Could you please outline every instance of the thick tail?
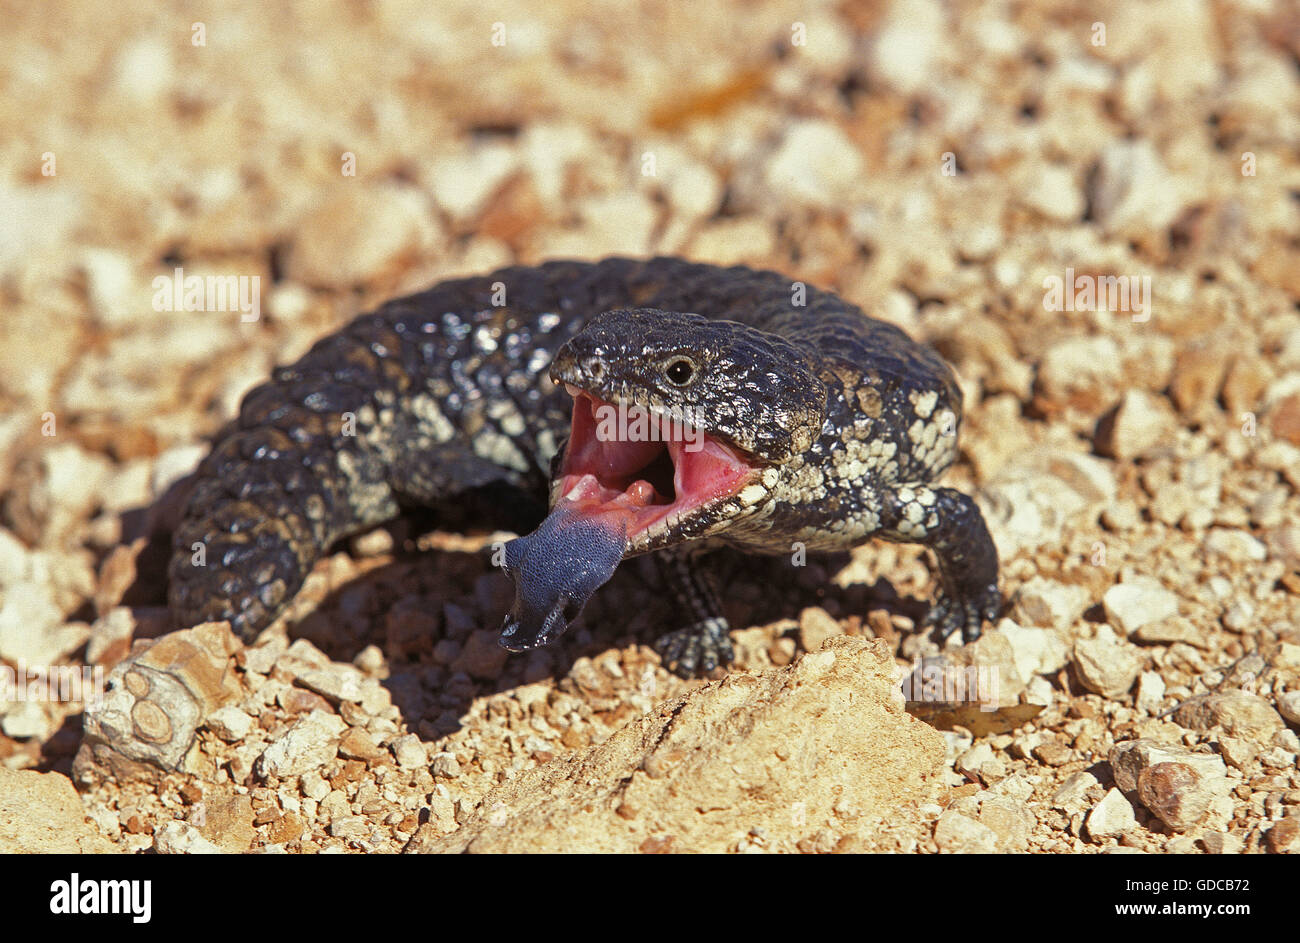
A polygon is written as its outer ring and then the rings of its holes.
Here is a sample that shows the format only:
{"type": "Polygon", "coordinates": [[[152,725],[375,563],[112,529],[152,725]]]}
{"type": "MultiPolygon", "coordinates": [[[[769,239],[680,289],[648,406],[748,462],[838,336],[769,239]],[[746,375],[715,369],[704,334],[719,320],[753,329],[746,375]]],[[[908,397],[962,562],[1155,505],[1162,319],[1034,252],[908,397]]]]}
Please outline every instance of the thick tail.
{"type": "Polygon", "coordinates": [[[549,460],[567,424],[567,397],[550,387],[542,372],[569,329],[544,315],[553,299],[545,294],[541,270],[522,269],[515,294],[532,304],[495,308],[489,303],[493,281],[481,278],[446,283],[424,294],[393,302],[318,343],[296,364],[276,370],[271,381],[247,394],[238,418],[201,466],[173,540],[168,604],[180,625],[228,619],[238,634],[249,639],[275,619],[300,588],[315,561],[339,538],[396,517],[402,507],[436,505],[472,490],[507,485],[544,504],[549,460]]]}
{"type": "Polygon", "coordinates": [[[345,332],[322,341],[295,365],[277,370],[272,381],[253,389],[242,402],[240,415],[200,467],[173,541],[173,554],[169,569],[169,606],[180,625],[227,619],[238,634],[249,639],[273,620],[298,591],[316,559],[339,537],[395,516],[399,504],[388,480],[391,434],[380,420],[381,402],[400,380],[372,347],[386,328],[372,319],[364,319],[345,332]]]}

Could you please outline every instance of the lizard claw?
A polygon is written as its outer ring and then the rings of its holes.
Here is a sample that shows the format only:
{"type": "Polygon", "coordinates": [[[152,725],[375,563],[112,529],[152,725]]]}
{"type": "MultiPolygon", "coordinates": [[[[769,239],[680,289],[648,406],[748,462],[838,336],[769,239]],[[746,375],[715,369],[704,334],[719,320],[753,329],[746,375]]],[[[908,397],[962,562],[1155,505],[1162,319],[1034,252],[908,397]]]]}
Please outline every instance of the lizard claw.
{"type": "Polygon", "coordinates": [[[964,644],[972,642],[980,637],[984,620],[994,621],[1001,608],[1001,595],[994,584],[972,596],[960,596],[943,589],[939,590],[924,621],[925,627],[932,627],[935,640],[942,643],[960,628],[964,644]]]}
{"type": "Polygon", "coordinates": [[[654,647],[661,657],[665,666],[679,676],[688,679],[699,674],[707,674],[717,667],[729,665],[734,660],[734,652],[728,635],[729,627],[726,619],[714,618],[663,634],[655,643],[654,647]]]}

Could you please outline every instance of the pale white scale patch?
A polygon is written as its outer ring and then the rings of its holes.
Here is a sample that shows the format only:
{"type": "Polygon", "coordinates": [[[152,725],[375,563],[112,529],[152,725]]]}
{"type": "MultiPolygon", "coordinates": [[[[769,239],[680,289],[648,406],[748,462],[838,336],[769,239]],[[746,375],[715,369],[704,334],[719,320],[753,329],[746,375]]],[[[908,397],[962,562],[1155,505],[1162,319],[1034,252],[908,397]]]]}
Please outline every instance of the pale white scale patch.
{"type": "Polygon", "coordinates": [[[539,451],[539,458],[543,468],[547,468],[558,451],[558,444],[552,431],[545,428],[538,433],[536,441],[539,451]]]}
{"type": "Polygon", "coordinates": [[[496,464],[527,472],[530,466],[527,459],[510,438],[501,434],[490,428],[484,427],[471,440],[472,448],[475,454],[496,464]]]}
{"type": "Polygon", "coordinates": [[[549,352],[544,349],[538,349],[533,351],[529,357],[525,367],[526,372],[530,375],[538,374],[546,368],[550,362],[551,358],[549,352]]]}
{"type": "Polygon", "coordinates": [[[878,516],[869,511],[863,511],[832,522],[826,528],[816,525],[801,528],[795,535],[795,539],[805,544],[808,549],[816,551],[830,551],[844,549],[859,544],[879,529],[878,516]]]}
{"type": "Polygon", "coordinates": [[[937,391],[931,390],[923,393],[915,391],[909,394],[909,399],[912,403],[915,414],[923,419],[928,419],[931,415],[937,402],[937,391]]]}
{"type": "MultiPolygon", "coordinates": [[[[824,489],[824,476],[822,470],[813,464],[792,464],[786,467],[784,487],[783,491],[791,492],[804,496],[813,496],[820,495],[824,489]]],[[[764,478],[765,483],[767,479],[766,472],[764,478]]]]}
{"type": "Polygon", "coordinates": [[[336,453],[336,468],[348,484],[346,491],[348,501],[353,507],[369,509],[384,508],[392,504],[393,500],[391,489],[386,482],[372,480],[358,468],[354,454],[348,450],[341,450],[336,453]]]}
{"type": "Polygon", "coordinates": [[[438,407],[436,400],[428,394],[421,393],[412,397],[408,407],[411,413],[420,421],[421,425],[429,430],[435,441],[441,444],[449,441],[454,437],[455,428],[438,407]]]}
{"type": "Polygon", "coordinates": [[[521,435],[526,429],[525,419],[513,402],[507,399],[495,399],[487,405],[486,412],[488,416],[497,422],[501,429],[506,435],[513,436],[521,435]]]}
{"type": "Polygon", "coordinates": [[[892,459],[897,451],[897,445],[894,441],[877,439],[871,442],[868,448],[867,453],[869,459],[873,459],[878,461],[892,459]]]}
{"type": "Polygon", "coordinates": [[[496,351],[498,347],[498,342],[496,336],[496,331],[491,327],[487,325],[480,325],[474,332],[473,342],[475,347],[479,352],[487,354],[496,351]]]}

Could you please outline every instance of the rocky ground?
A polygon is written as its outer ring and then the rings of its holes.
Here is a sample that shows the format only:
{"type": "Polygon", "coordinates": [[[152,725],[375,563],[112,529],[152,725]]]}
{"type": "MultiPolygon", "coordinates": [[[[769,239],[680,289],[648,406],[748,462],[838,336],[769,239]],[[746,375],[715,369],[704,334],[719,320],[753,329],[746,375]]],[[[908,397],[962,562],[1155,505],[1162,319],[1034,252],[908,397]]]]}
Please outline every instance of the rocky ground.
{"type": "Polygon", "coordinates": [[[103,702],[13,700],[0,704],[0,850],[351,852],[400,850],[1297,852],[1300,840],[1300,8],[1285,2],[1030,3],[975,2],[614,4],[593,18],[583,3],[383,3],[133,9],[69,0],[8,8],[0,70],[0,660],[7,666],[103,667],[115,681],[103,702]],[[739,659],[725,679],[685,682],[664,671],[648,643],[672,617],[645,566],[625,566],[559,646],[510,657],[493,642],[511,587],[481,553],[493,535],[429,531],[409,521],[356,538],[320,565],[288,618],[245,647],[220,624],[170,633],[148,509],[195,464],[249,387],[369,304],[438,279],[510,262],[664,252],[771,267],[837,291],[938,347],[958,369],[968,402],[961,458],[947,482],[978,494],[1002,556],[1007,615],[975,645],[939,647],[912,632],[934,587],[921,550],[882,544],[804,566],[734,559],[727,598],[739,659]],[[159,311],[153,279],[188,274],[258,276],[261,311],[159,311]],[[999,682],[987,708],[902,699],[897,678],[924,657],[929,668],[972,668],[999,682]]]}

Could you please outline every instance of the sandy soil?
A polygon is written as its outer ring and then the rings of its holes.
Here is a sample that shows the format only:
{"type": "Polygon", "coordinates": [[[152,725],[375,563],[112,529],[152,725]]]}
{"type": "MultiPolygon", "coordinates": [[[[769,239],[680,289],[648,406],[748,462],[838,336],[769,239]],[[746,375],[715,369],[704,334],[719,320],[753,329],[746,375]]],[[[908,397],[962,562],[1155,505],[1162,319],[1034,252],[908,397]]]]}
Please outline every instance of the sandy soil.
{"type": "Polygon", "coordinates": [[[102,668],[116,683],[92,712],[76,700],[0,700],[0,850],[315,851],[409,850],[1295,852],[1300,840],[1300,9],[1286,2],[1016,3],[897,0],[887,3],[528,3],[224,4],[136,10],[70,0],[5,6],[0,112],[0,664],[15,669],[102,668]],[[493,641],[511,589],[481,551],[492,535],[430,532],[408,521],[358,538],[320,565],[289,617],[245,648],[218,625],[168,635],[162,577],[144,542],[156,501],[195,465],[248,388],[368,305],[439,279],[516,261],[658,252],[769,267],[830,288],[935,345],[957,367],[968,403],[961,458],[946,482],[979,495],[1002,555],[1007,616],[977,644],[944,649],[912,631],[934,586],[920,549],[881,544],[798,567],[733,559],[727,602],[740,657],[726,679],[685,682],[665,672],[648,644],[672,617],[644,566],[625,566],[559,646],[510,658],[493,641]],[[163,290],[179,275],[256,277],[258,307],[171,311],[163,290]],[[997,684],[990,710],[945,703],[916,685],[906,709],[896,679],[920,661],[997,684]]]}

